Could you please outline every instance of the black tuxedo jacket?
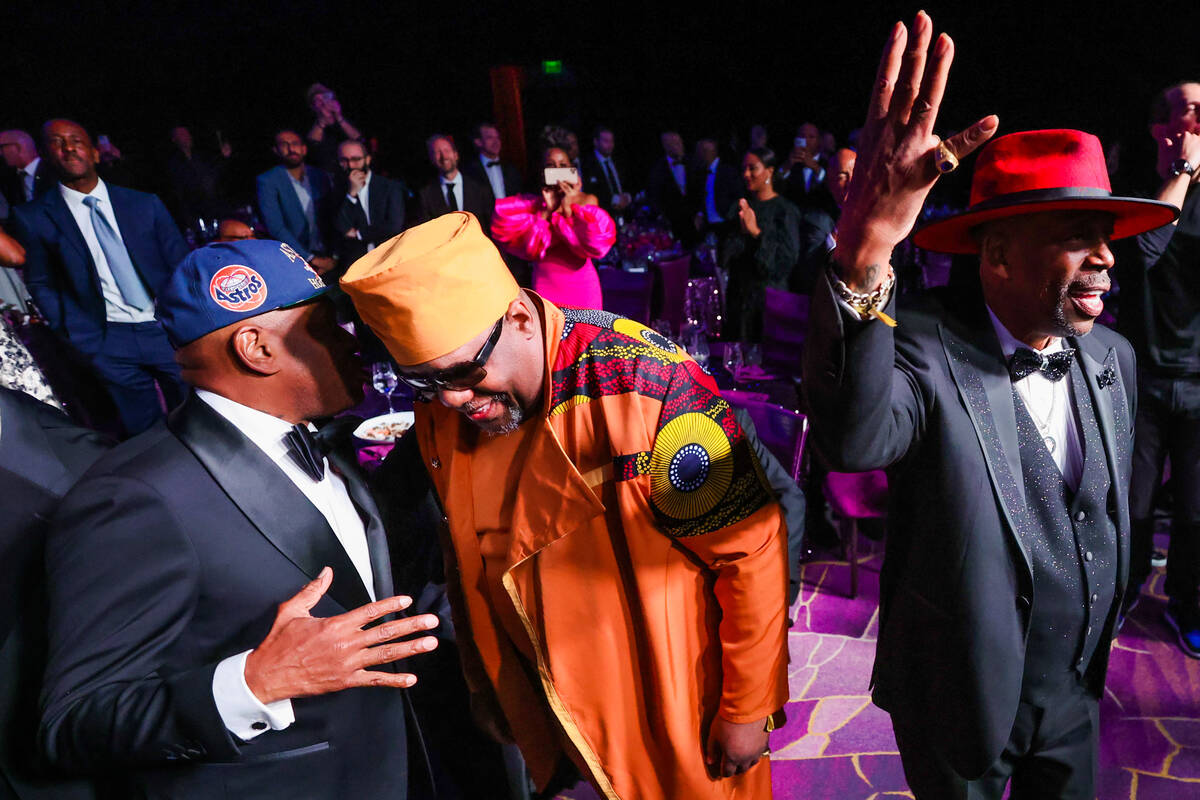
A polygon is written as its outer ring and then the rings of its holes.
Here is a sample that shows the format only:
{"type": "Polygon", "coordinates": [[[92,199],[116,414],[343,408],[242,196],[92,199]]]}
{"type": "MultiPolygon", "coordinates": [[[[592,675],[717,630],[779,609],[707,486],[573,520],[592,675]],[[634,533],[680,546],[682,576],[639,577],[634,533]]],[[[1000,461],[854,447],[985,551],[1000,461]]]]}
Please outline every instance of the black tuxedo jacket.
{"type": "MultiPolygon", "coordinates": [[[[669,220],[674,228],[677,221],[691,222],[691,218],[696,211],[696,200],[690,186],[688,195],[682,193],[674,177],[668,158],[664,156],[656,161],[649,174],[646,187],[646,195],[649,202],[669,220]]],[[[689,171],[685,166],[685,182],[688,182],[689,171]]]]}
{"type": "MultiPolygon", "coordinates": [[[[502,161],[500,167],[503,178],[505,197],[521,193],[522,181],[519,171],[513,166],[502,161]]],[[[491,185],[481,160],[476,156],[459,165],[462,172],[490,189],[491,185]]]]}
{"type": "MultiPolygon", "coordinates": [[[[717,213],[729,220],[734,212],[734,206],[744,194],[744,186],[737,169],[722,158],[717,163],[714,185],[714,200],[717,213]]],[[[694,211],[704,213],[708,169],[694,167],[690,173],[688,193],[695,205],[694,211]]]]}
{"type": "MultiPolygon", "coordinates": [[[[934,291],[897,310],[894,297],[886,310],[898,320],[898,328],[853,319],[839,307],[826,277],[814,288],[804,376],[815,444],[837,470],[856,471],[887,468],[890,487],[889,530],[882,572],[880,626],[873,680],[875,702],[907,728],[918,730],[965,779],[979,776],[995,761],[1010,736],[1020,697],[1033,580],[1030,556],[1016,532],[1027,501],[1021,465],[1011,380],[978,285],[934,291]]],[[[1118,535],[1118,588],[1101,640],[1110,640],[1128,573],[1128,492],[1136,396],[1134,357],[1128,341],[1098,324],[1089,335],[1071,339],[1094,405],[1111,481],[1108,510],[1118,535]]],[[[1085,675],[1088,691],[1101,696],[1109,648],[1101,647],[1085,675]]]]}
{"type": "MultiPolygon", "coordinates": [[[[596,196],[601,207],[607,212],[613,213],[612,200],[615,193],[615,187],[610,187],[605,171],[593,151],[582,157],[582,172],[583,190],[596,196]]],[[[622,160],[614,156],[612,160],[622,191],[633,196],[635,193],[632,187],[631,174],[622,160]]]]}
{"type": "MultiPolygon", "coordinates": [[[[495,201],[489,184],[485,182],[481,183],[460,171],[463,182],[463,210],[475,215],[484,231],[490,236],[490,227],[495,201]]],[[[418,212],[419,222],[424,222],[450,212],[439,180],[435,179],[420,190],[418,201],[418,212]]]]}
{"type": "Polygon", "coordinates": [[[45,598],[42,567],[46,526],[58,503],[84,471],[113,444],[102,436],[77,426],[61,412],[20,392],[0,387],[0,495],[3,499],[3,512],[0,516],[0,761],[0,797],[4,800],[82,800],[99,796],[100,789],[85,781],[56,775],[45,768],[35,749],[38,720],[37,696],[45,663],[45,598]]]}
{"type": "MultiPolygon", "coordinates": [[[[25,281],[33,298],[52,329],[84,354],[99,351],[107,328],[106,311],[96,267],[82,233],[61,193],[55,188],[32,202],[13,210],[14,235],[26,249],[25,281]]],[[[155,295],[189,250],[166,208],[158,196],[106,183],[120,233],[134,266],[151,296],[155,295]]]]}
{"type": "Polygon", "coordinates": [[[337,251],[343,265],[347,266],[367,252],[368,245],[378,245],[402,232],[405,227],[405,208],[407,200],[407,189],[402,181],[390,179],[372,171],[368,193],[369,224],[359,203],[351,201],[347,194],[347,186],[344,178],[335,189],[335,195],[338,199],[334,212],[332,227],[337,235],[337,251]],[[360,238],[346,238],[345,233],[354,228],[360,233],[360,238]]]}
{"type": "MultiPolygon", "coordinates": [[[[279,606],[328,565],[333,568],[333,585],[312,611],[315,616],[334,616],[369,602],[367,589],[323,516],[264,452],[194,395],[165,421],[107,453],[67,495],[51,526],[46,555],[49,596],[49,658],[42,698],[41,745],[60,767],[84,770],[114,764],[128,768],[138,791],[150,798],[404,798],[408,778],[406,700],[404,691],[381,687],[356,688],[318,697],[294,699],[295,724],[242,743],[224,728],[211,691],[214,669],[221,660],[257,646],[269,631],[279,606]]],[[[378,511],[355,464],[347,457],[332,455],[367,526],[381,525],[378,511]]]]}

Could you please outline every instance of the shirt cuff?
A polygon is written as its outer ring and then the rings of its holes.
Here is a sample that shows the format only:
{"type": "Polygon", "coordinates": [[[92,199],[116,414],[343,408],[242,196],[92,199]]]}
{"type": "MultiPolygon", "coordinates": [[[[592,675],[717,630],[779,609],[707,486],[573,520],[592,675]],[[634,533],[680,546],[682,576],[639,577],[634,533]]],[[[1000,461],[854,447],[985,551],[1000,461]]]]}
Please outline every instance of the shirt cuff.
{"type": "Polygon", "coordinates": [[[345,196],[347,200],[357,205],[359,201],[358,202],[358,198],[347,193],[345,196]]]}
{"type": "Polygon", "coordinates": [[[255,696],[246,683],[243,673],[249,650],[222,660],[214,671],[212,688],[216,707],[226,728],[233,734],[243,741],[249,741],[268,730],[283,730],[295,722],[294,712],[290,699],[283,699],[265,705],[255,696]]]}

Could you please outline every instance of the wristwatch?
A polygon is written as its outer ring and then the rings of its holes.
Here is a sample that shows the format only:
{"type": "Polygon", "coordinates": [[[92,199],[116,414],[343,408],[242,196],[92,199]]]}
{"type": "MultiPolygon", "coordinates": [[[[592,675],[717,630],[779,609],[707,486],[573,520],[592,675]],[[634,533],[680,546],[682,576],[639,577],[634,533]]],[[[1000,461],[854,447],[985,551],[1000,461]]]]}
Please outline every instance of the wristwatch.
{"type": "Polygon", "coordinates": [[[1196,171],[1196,167],[1184,158],[1180,158],[1171,163],[1170,169],[1173,177],[1177,177],[1182,174],[1186,174],[1190,176],[1194,175],[1196,171]]]}

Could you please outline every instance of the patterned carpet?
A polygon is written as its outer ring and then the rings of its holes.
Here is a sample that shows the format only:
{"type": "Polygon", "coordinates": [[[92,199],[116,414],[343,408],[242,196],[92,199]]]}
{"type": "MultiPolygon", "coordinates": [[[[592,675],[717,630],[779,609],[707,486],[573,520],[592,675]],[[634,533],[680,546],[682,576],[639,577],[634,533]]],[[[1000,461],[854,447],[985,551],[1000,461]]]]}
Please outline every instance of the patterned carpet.
{"type": "MultiPolygon", "coordinates": [[[[872,800],[890,797],[913,797],[906,787],[888,716],[871,703],[867,689],[877,630],[879,546],[863,540],[860,558],[860,595],[853,601],[845,597],[850,575],[845,562],[815,562],[805,565],[805,587],[792,611],[796,624],[789,636],[791,657],[788,723],[772,736],[774,797],[778,800],[872,800]]],[[[1182,800],[1200,797],[1200,662],[1183,656],[1161,615],[1166,603],[1162,590],[1163,570],[1157,569],[1124,628],[1112,654],[1106,693],[1101,705],[1102,730],[1098,800],[1182,800]]],[[[563,797],[584,800],[596,798],[590,789],[580,788],[563,797]]]]}

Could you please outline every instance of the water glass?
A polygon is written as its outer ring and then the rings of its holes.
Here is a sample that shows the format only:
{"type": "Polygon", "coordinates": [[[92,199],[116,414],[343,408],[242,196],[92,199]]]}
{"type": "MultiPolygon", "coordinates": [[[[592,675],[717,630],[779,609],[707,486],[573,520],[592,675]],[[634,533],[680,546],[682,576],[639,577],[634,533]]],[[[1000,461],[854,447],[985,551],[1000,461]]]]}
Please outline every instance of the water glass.
{"type": "Polygon", "coordinates": [[[743,365],[743,356],[741,343],[737,342],[727,342],[725,346],[723,363],[726,369],[736,382],[738,374],[743,365]]]}
{"type": "Polygon", "coordinates": [[[375,390],[386,397],[388,413],[393,413],[392,396],[398,386],[398,378],[390,362],[377,362],[372,364],[372,385],[375,390]]]}

